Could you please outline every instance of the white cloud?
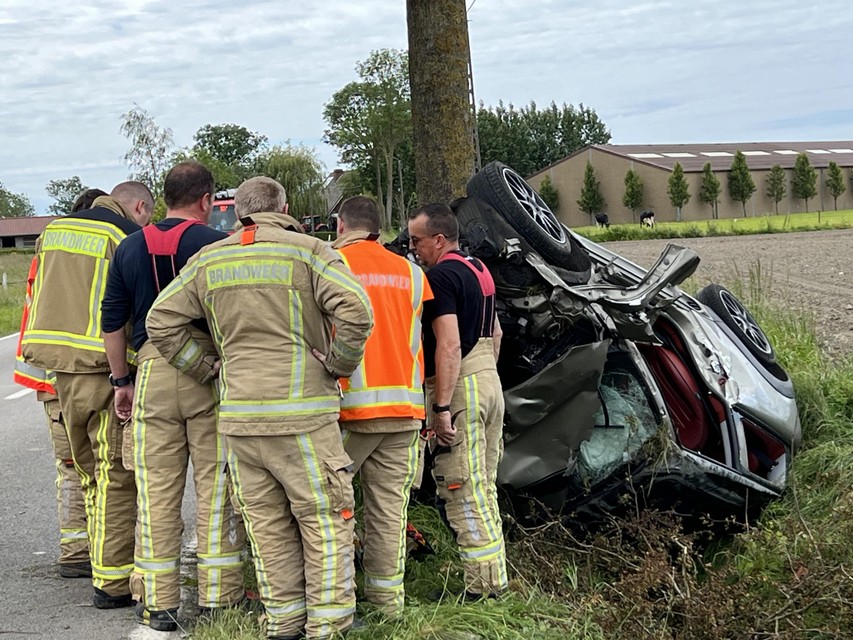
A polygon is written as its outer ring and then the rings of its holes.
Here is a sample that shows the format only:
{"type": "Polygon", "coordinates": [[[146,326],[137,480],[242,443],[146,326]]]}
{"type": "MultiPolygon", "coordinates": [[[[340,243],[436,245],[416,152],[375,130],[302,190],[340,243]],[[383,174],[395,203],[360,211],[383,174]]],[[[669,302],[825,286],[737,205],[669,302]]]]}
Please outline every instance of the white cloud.
{"type": "MultiPolygon", "coordinates": [[[[0,158],[0,181],[41,201],[46,181],[79,173],[88,184],[106,187],[126,174],[119,163],[127,145],[119,132],[119,116],[137,102],[154,115],[161,126],[171,126],[180,145],[190,143],[193,132],[206,123],[235,122],[266,134],[274,141],[301,140],[318,145],[323,132],[322,107],[334,91],[354,77],[353,65],[376,48],[406,46],[405,0],[396,0],[312,3],[217,0],[81,0],[75,3],[53,0],[4,0],[0,9],[0,137],[7,151],[0,158]]],[[[477,98],[487,102],[583,103],[596,109],[612,131],[615,142],[691,142],[744,140],[849,138],[849,106],[853,101],[853,89],[841,70],[853,51],[848,35],[853,25],[846,1],[826,0],[818,11],[811,6],[767,0],[647,0],[590,0],[582,4],[556,0],[475,0],[469,16],[477,98]]],[[[335,151],[324,147],[320,156],[332,167],[335,151]]]]}

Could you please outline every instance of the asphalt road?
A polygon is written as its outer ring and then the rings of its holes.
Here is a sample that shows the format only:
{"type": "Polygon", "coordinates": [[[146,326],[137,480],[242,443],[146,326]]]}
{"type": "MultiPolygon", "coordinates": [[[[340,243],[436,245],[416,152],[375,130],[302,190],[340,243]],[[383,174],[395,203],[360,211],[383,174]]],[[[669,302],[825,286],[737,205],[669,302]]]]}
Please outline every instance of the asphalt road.
{"type": "Polygon", "coordinates": [[[178,633],[163,634],[137,625],[131,608],[108,611],[97,610],[92,605],[92,585],[89,579],[62,579],[56,568],[59,537],[54,482],[53,454],[44,413],[33,392],[28,392],[12,382],[16,341],[15,337],[0,337],[0,442],[4,443],[0,451],[0,573],[0,639],[101,640],[178,637],[178,633]]]}

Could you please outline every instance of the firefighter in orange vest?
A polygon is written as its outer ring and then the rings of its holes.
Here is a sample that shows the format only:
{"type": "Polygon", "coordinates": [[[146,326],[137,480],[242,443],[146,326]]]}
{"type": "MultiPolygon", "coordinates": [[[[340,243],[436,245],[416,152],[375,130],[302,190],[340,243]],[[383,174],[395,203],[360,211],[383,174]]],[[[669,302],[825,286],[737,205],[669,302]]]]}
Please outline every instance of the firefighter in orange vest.
{"type": "Polygon", "coordinates": [[[91,577],[85,501],[83,488],[73,462],[69,441],[62,418],[54,386],[55,376],[51,373],[25,363],[21,354],[21,338],[28,319],[32,290],[32,284],[36,276],[38,264],[37,260],[33,259],[27,280],[26,297],[16,355],[14,381],[23,386],[35,390],[39,401],[43,403],[48,422],[52,444],[55,453],[57,501],[60,532],[59,574],[66,578],[91,577]]]}
{"type": "Polygon", "coordinates": [[[387,250],[378,242],[380,217],[377,205],[368,197],[358,196],[345,201],[340,211],[338,239],[333,245],[365,288],[374,310],[374,329],[366,344],[364,358],[350,378],[341,380],[343,392],[340,420],[346,450],[360,475],[364,504],[364,555],[365,597],[387,615],[400,614],[404,603],[405,531],[408,502],[418,463],[418,441],[424,410],[421,315],[424,301],[433,297],[424,272],[417,265],[387,250]]]}

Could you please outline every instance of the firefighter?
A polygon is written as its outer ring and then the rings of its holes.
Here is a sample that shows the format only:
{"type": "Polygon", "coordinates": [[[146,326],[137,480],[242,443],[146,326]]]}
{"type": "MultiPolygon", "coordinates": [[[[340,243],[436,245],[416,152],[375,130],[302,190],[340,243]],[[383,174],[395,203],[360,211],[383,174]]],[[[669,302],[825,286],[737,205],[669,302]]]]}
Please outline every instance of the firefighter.
{"type": "Polygon", "coordinates": [[[340,405],[338,378],[349,376],[360,362],[372,323],[371,307],[363,289],[330,246],[301,232],[300,224],[287,214],[284,187],[269,178],[257,177],[244,182],[235,193],[235,208],[243,230],[200,251],[157,299],[147,319],[149,340],[171,364],[201,380],[215,374],[221,356],[219,426],[225,437],[232,480],[253,549],[260,596],[266,610],[267,636],[280,639],[302,638],[328,638],[351,627],[355,606],[354,580],[352,460],[345,454],[337,421],[340,405]],[[207,351],[193,336],[190,323],[204,317],[212,329],[217,352],[207,351]],[[326,354],[324,365],[312,356],[312,347],[326,354]]]}
{"type": "Polygon", "coordinates": [[[419,431],[424,418],[423,361],[421,318],[424,301],[433,298],[424,273],[417,265],[385,249],[379,242],[380,213],[374,200],[359,195],[348,200],[341,207],[338,225],[339,236],[334,245],[347,265],[362,282],[374,310],[375,325],[365,348],[365,356],[350,378],[340,381],[344,392],[340,417],[345,449],[354,462],[356,473],[360,474],[364,505],[364,586],[366,599],[388,616],[399,615],[404,605],[405,533],[409,496],[417,468],[419,431]]]}
{"type": "Polygon", "coordinates": [[[464,570],[465,600],[475,600],[499,595],[507,589],[506,558],[496,488],[497,466],[502,453],[502,430],[504,402],[496,367],[502,333],[495,312],[495,285],[485,265],[459,250],[457,221],[452,211],[444,204],[429,204],[411,212],[408,223],[410,245],[420,261],[429,268],[427,276],[435,298],[424,305],[424,341],[427,402],[430,406],[428,424],[436,434],[431,449],[434,456],[433,474],[439,498],[445,502],[447,519],[455,533],[464,570]]]}
{"type": "Polygon", "coordinates": [[[91,209],[75,212],[50,223],[38,240],[36,248],[37,272],[33,287],[33,298],[22,342],[22,355],[26,364],[56,372],[56,388],[76,470],[81,478],[86,496],[86,511],[94,591],[93,605],[102,609],[132,606],[129,578],[133,565],[133,533],[136,517],[136,491],[133,474],[121,465],[122,429],[113,408],[113,394],[103,337],[100,331],[100,305],[106,285],[108,266],[120,241],[150,221],[154,204],[150,190],[142,183],[130,181],[117,185],[109,195],[96,198],[91,209]]]}
{"type": "MultiPolygon", "coordinates": [[[[119,418],[127,422],[125,445],[132,443],[132,459],[138,493],[134,572],[131,581],[138,621],[160,631],[176,631],[180,594],[180,568],[183,521],[181,513],[188,463],[192,461],[196,500],[198,599],[202,613],[237,603],[243,596],[241,552],[246,538],[239,516],[232,508],[224,448],[216,426],[216,398],[212,379],[198,381],[172,368],[147,339],[144,320],[155,299],[199,249],[228,235],[205,226],[213,205],[214,179],[208,168],[196,162],[182,162],[173,167],[165,177],[163,195],[167,209],[165,219],[127,237],[118,247],[110,266],[101,319],[115,389],[115,408],[119,418]],[[124,328],[129,320],[133,325],[132,347],[138,354],[138,372],[135,384],[124,356],[127,346],[124,328]]],[[[206,323],[191,327],[192,336],[206,352],[215,352],[206,323]]]]}
{"type": "Polygon", "coordinates": [[[60,575],[65,578],[91,577],[84,491],[74,466],[69,443],[54,386],[55,375],[25,363],[21,354],[21,340],[27,323],[32,295],[32,285],[36,275],[38,263],[34,257],[27,280],[26,296],[16,356],[14,379],[16,383],[36,391],[38,401],[42,402],[47,418],[57,472],[55,483],[60,533],[60,554],[58,562],[60,575]]]}

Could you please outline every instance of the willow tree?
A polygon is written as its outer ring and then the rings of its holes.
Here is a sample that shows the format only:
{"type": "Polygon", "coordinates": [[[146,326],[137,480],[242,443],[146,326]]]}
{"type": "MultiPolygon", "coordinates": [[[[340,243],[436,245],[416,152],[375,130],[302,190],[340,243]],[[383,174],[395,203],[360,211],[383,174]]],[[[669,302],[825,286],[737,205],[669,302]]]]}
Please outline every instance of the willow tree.
{"type": "Polygon", "coordinates": [[[474,171],[473,116],[469,90],[469,48],[466,4],[465,0],[407,0],[407,14],[413,135],[417,197],[420,203],[435,202],[448,202],[465,194],[466,185],[474,171]]]}

